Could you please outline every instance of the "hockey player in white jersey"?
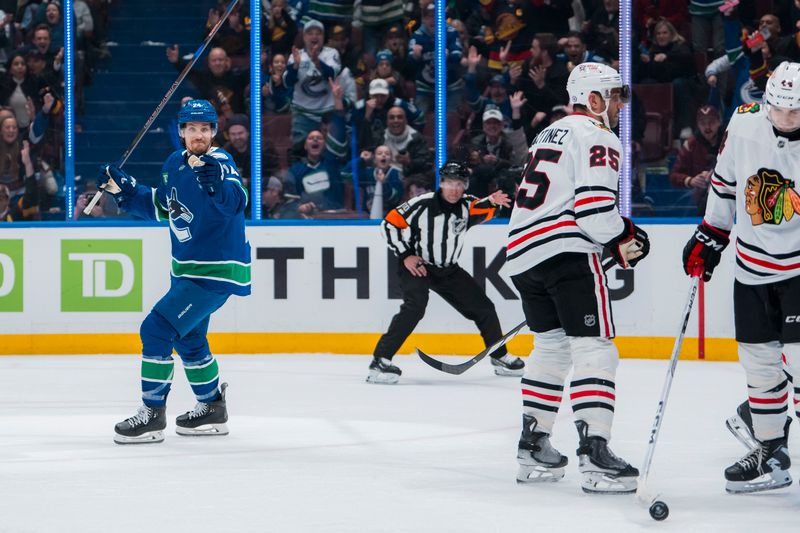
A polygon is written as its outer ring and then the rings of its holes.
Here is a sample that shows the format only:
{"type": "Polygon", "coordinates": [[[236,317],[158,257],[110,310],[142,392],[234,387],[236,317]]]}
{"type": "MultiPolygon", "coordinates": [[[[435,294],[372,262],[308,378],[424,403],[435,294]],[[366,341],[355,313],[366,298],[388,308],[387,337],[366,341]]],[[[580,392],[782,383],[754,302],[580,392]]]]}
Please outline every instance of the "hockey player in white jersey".
{"type": "Polygon", "coordinates": [[[710,186],[709,201],[704,219],[684,249],[682,262],[688,275],[700,270],[708,282],[728,242],[731,229],[736,225],[734,299],[735,330],[740,361],[746,372],[747,392],[755,442],[752,450],[725,471],[728,492],[753,492],[780,488],[791,484],[789,455],[787,448],[787,399],[791,402],[792,388],[782,368],[782,353],[789,373],[800,376],[800,213],[800,199],[795,182],[800,176],[800,63],[782,62],[767,81],[763,106],[753,103],[740,106],[734,115],[723,138],[710,186]]]}
{"type": "Polygon", "coordinates": [[[619,356],[612,339],[615,334],[606,279],[600,257],[605,248],[622,268],[631,268],[649,253],[648,235],[627,218],[620,216],[616,206],[621,152],[620,141],[610,128],[616,127],[620,111],[630,94],[615,69],[598,63],[582,63],[570,73],[567,88],[575,113],[554,123],[540,133],[533,142],[510,222],[506,268],[520,294],[527,323],[534,334],[534,349],[522,380],[523,425],[518,452],[518,482],[555,481],[563,477],[567,458],[552,447],[549,440],[571,366],[574,370],[569,394],[579,436],[578,458],[583,490],[592,493],[634,493],[639,471],[612,453],[609,447],[615,400],[615,375],[619,356]]]}

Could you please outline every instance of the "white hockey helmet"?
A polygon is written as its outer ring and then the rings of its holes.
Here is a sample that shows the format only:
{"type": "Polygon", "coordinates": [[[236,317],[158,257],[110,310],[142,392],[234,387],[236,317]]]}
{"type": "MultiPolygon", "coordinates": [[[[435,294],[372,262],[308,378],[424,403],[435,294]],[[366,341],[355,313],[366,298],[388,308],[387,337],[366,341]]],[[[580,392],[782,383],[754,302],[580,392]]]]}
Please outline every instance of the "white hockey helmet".
{"type": "Polygon", "coordinates": [[[589,107],[589,96],[592,92],[596,92],[607,102],[611,97],[613,89],[621,89],[620,97],[624,104],[630,100],[630,89],[627,85],[623,85],[622,80],[618,72],[610,66],[600,63],[586,62],[578,65],[571,71],[567,84],[567,90],[571,104],[589,107]]]}
{"type": "Polygon", "coordinates": [[[768,80],[764,94],[764,102],[768,118],[779,131],[789,132],[800,129],[800,63],[784,61],[773,71],[768,80]]]}

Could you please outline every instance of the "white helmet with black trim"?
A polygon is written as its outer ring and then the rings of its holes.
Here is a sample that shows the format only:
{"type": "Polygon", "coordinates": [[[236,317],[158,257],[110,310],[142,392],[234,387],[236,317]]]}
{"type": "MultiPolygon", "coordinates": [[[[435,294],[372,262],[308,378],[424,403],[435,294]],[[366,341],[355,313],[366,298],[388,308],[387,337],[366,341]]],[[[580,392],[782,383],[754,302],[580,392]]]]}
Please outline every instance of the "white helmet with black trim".
{"type": "Polygon", "coordinates": [[[586,62],[578,65],[571,71],[567,84],[567,90],[571,104],[584,106],[590,109],[589,100],[589,95],[594,92],[599,94],[606,104],[604,110],[599,115],[603,118],[605,125],[610,126],[607,114],[608,104],[614,89],[619,89],[622,102],[627,103],[630,98],[630,87],[623,84],[619,73],[611,67],[602,63],[586,62]]]}
{"type": "Polygon", "coordinates": [[[800,129],[800,63],[784,61],[773,71],[768,80],[764,94],[764,102],[768,119],[777,129],[783,132],[792,132],[800,129]]]}

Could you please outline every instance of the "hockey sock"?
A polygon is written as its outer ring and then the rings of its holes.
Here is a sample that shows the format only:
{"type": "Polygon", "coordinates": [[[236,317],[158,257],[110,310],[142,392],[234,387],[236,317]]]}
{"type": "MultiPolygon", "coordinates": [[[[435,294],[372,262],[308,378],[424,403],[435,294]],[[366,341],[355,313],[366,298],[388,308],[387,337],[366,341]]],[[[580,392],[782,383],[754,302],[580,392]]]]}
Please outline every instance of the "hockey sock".
{"type": "Polygon", "coordinates": [[[548,382],[547,376],[535,376],[540,379],[522,378],[521,382],[523,401],[523,412],[528,415],[533,416],[538,422],[537,430],[551,435],[554,421],[558,411],[563,394],[563,384],[548,382]]]}
{"type": "Polygon", "coordinates": [[[783,367],[783,371],[789,383],[790,387],[792,387],[793,391],[792,405],[794,406],[794,411],[797,418],[800,419],[800,387],[794,386],[794,382],[792,374],[790,373],[785,353],[782,353],[781,355],[783,367]]]}
{"type": "Polygon", "coordinates": [[[615,404],[615,383],[611,380],[593,377],[578,379],[573,379],[570,385],[570,398],[575,419],[582,420],[588,424],[591,436],[599,436],[609,440],[615,404]]]}
{"type": "Polygon", "coordinates": [[[174,362],[171,355],[164,357],[158,357],[143,355],[141,369],[141,382],[143,403],[149,407],[163,407],[170,390],[174,373],[174,362]]]}
{"type": "Polygon", "coordinates": [[[770,440],[784,437],[784,425],[786,420],[787,402],[789,394],[789,381],[785,379],[778,385],[769,389],[762,387],[755,387],[748,385],[749,393],[749,405],[752,416],[754,432],[757,439],[761,441],[770,440]]]}
{"type": "Polygon", "coordinates": [[[184,369],[188,380],[198,402],[207,403],[218,399],[219,395],[218,385],[219,381],[218,365],[212,354],[208,354],[198,361],[183,361],[184,369]]]}

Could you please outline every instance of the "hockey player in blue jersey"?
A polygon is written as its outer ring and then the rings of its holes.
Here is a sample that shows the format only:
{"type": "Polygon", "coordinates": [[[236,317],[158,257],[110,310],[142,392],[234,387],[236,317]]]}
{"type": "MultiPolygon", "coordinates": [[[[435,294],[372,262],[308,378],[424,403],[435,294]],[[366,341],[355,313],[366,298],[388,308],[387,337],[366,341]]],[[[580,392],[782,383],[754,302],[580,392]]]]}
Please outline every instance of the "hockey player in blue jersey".
{"type": "Polygon", "coordinates": [[[158,301],[141,325],[142,354],[141,379],[143,404],[136,414],[115,426],[115,442],[122,444],[163,442],[166,424],[165,408],[173,377],[173,347],[181,358],[189,383],[197,399],[194,409],[178,417],[176,430],[179,435],[224,435],[228,433],[224,382],[220,388],[217,362],[210,351],[207,336],[210,315],[224,304],[230,295],[250,295],[251,252],[245,234],[244,212],[248,197],[231,154],[210,145],[217,130],[217,115],[212,105],[206,100],[191,100],[183,106],[178,115],[179,132],[186,149],[172,153],[163,166],[161,183],[155,188],[138,185],[135,179],[116,166],[105,164],[98,177],[98,187],[112,194],[122,208],[137,218],[169,221],[172,248],[171,285],[166,295],[158,301]]]}

